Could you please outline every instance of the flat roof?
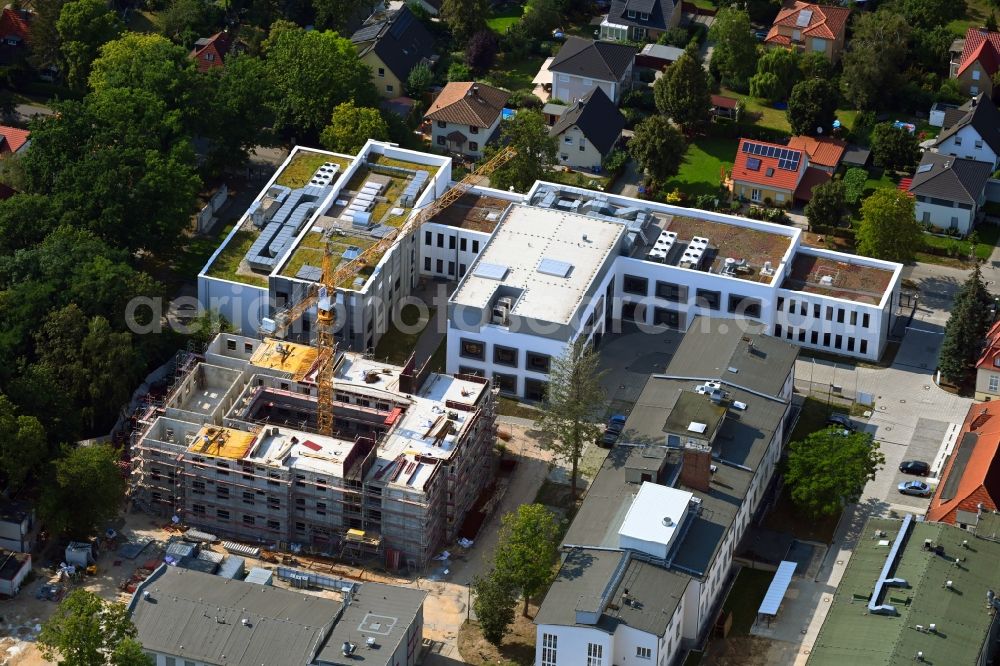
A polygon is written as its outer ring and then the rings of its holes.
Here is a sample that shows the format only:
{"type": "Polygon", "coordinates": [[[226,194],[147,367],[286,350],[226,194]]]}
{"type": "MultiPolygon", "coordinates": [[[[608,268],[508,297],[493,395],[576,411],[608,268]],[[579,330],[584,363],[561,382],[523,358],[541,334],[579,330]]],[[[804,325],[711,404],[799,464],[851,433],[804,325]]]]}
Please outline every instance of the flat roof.
{"type": "Polygon", "coordinates": [[[499,286],[520,291],[520,295],[514,299],[511,315],[562,324],[569,324],[594,280],[616,252],[626,228],[622,225],[578,214],[515,204],[509,210],[502,223],[488,242],[451,298],[451,303],[478,308],[488,308],[499,286]],[[545,259],[570,265],[564,276],[539,271],[545,259]],[[488,273],[485,269],[497,269],[488,273]]]}
{"type": "Polygon", "coordinates": [[[984,646],[995,614],[987,608],[987,591],[997,591],[996,563],[1000,557],[1000,544],[976,538],[970,532],[942,523],[914,522],[891,576],[907,580],[908,587],[889,587],[883,603],[894,605],[897,615],[870,614],[864,611],[902,523],[898,520],[869,519],[858,539],[808,661],[809,666],[839,666],[846,663],[902,666],[913,663],[918,651],[923,653],[924,662],[930,664],[975,665],[984,646]],[[942,551],[924,549],[925,539],[942,551]],[[927,631],[931,623],[937,625],[934,634],[927,631]],[[955,558],[961,558],[960,566],[955,566],[955,558]],[[946,581],[952,581],[952,589],[946,587],[946,581]],[[921,625],[925,631],[915,630],[916,625],[921,625]]]}
{"type": "Polygon", "coordinates": [[[251,454],[245,457],[248,461],[305,470],[339,476],[343,476],[343,463],[354,447],[356,442],[280,427],[271,426],[261,428],[258,441],[251,454]]]}
{"type": "Polygon", "coordinates": [[[187,450],[192,453],[232,459],[241,459],[246,455],[256,439],[255,434],[231,428],[209,425],[201,428],[187,450]]]}
{"type": "Polygon", "coordinates": [[[678,532],[679,526],[687,514],[693,493],[649,482],[644,482],[632,502],[619,530],[621,536],[639,540],[669,545],[678,532]]]}
{"type": "Polygon", "coordinates": [[[713,274],[721,272],[727,258],[745,260],[747,271],[732,273],[732,277],[754,282],[770,283],[775,277],[761,272],[765,264],[770,262],[772,270],[776,271],[790,248],[792,241],[791,235],[783,235],[779,233],[713,220],[688,216],[672,215],[664,229],[677,234],[677,241],[689,241],[696,236],[708,239],[708,247],[718,249],[713,255],[708,255],[711,261],[702,267],[713,274]]]}
{"type": "Polygon", "coordinates": [[[493,232],[507,207],[511,205],[512,201],[470,191],[463,194],[458,199],[443,210],[436,214],[432,221],[440,224],[487,233],[493,232]]]}
{"type": "Polygon", "coordinates": [[[378,664],[395,666],[395,662],[390,661],[400,643],[406,639],[408,629],[414,618],[420,613],[427,592],[420,590],[383,584],[375,582],[364,582],[357,586],[350,605],[346,606],[317,657],[317,661],[323,663],[378,664]],[[358,647],[349,659],[345,659],[342,653],[343,642],[350,642],[358,647]],[[367,639],[374,639],[371,648],[367,644],[367,639]]]}
{"type": "Polygon", "coordinates": [[[727,413],[727,407],[712,401],[707,395],[698,393],[692,390],[683,390],[678,397],[665,421],[664,431],[684,436],[689,436],[697,439],[712,441],[715,436],[727,413]]]}
{"type": "Polygon", "coordinates": [[[266,338],[254,351],[250,359],[251,365],[261,368],[280,371],[288,374],[296,381],[301,381],[307,378],[315,369],[319,351],[314,347],[271,338],[266,338]]]}
{"type": "Polygon", "coordinates": [[[790,270],[781,288],[823,295],[873,305],[878,305],[892,281],[894,271],[873,266],[851,262],[846,254],[843,261],[801,252],[797,252],[792,261],[790,270]]]}

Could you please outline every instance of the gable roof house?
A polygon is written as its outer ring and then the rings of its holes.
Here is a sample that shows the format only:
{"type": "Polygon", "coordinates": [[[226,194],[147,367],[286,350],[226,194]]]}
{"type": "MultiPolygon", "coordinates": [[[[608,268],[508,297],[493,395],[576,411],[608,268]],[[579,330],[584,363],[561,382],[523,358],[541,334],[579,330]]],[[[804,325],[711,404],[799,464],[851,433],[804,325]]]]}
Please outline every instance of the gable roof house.
{"type": "Polygon", "coordinates": [[[840,58],[844,48],[847,23],[850,15],[850,9],[839,7],[813,4],[796,0],[792,0],[785,4],[776,17],[764,41],[767,47],[793,48],[799,51],[821,53],[832,62],[837,62],[840,58]]]}
{"type": "Polygon", "coordinates": [[[969,409],[954,450],[946,463],[927,512],[927,520],[964,526],[976,526],[979,512],[986,511],[992,512],[1000,509],[1000,426],[1000,403],[994,402],[974,403],[969,409]]]}
{"type": "Polygon", "coordinates": [[[985,345],[976,365],[975,399],[988,401],[1000,395],[1000,321],[993,324],[986,336],[985,345]]]}
{"type": "Polygon", "coordinates": [[[11,154],[16,154],[26,149],[29,144],[30,131],[10,126],[0,125],[0,159],[11,154]]]}
{"type": "Polygon", "coordinates": [[[503,109],[511,94],[506,91],[476,82],[450,82],[441,90],[423,118],[431,122],[432,141],[437,146],[472,157],[482,156],[485,145],[493,139],[498,130],[503,109]]]}
{"type": "Polygon", "coordinates": [[[741,139],[734,164],[727,183],[730,191],[737,197],[757,204],[771,202],[779,206],[798,200],[807,201],[811,199],[812,188],[832,178],[828,172],[810,165],[809,155],[803,150],[777,144],[741,139]]]}
{"type": "Polygon", "coordinates": [[[993,165],[986,162],[954,157],[931,151],[925,151],[908,190],[916,199],[916,215],[919,222],[945,229],[956,229],[963,235],[969,234],[979,219],[982,207],[986,201],[986,185],[993,171],[993,165]]]}
{"type": "Polygon", "coordinates": [[[637,41],[656,40],[666,31],[679,25],[682,14],[680,0],[611,0],[609,11],[600,25],[600,38],[613,41],[637,41]]]}
{"type": "Polygon", "coordinates": [[[972,160],[986,162],[992,165],[994,170],[1000,167],[1000,114],[991,98],[982,92],[958,108],[946,110],[944,114],[943,130],[934,143],[931,149],[940,153],[972,160]]]}
{"type": "Polygon", "coordinates": [[[384,98],[396,98],[405,87],[408,76],[414,67],[421,63],[432,65],[438,60],[434,52],[434,39],[422,22],[404,5],[399,9],[375,12],[349,39],[358,51],[359,59],[369,67],[375,87],[384,98]]]}
{"type": "Polygon", "coordinates": [[[31,40],[31,23],[35,15],[29,9],[14,9],[10,7],[4,7],[0,13],[0,43],[5,49],[9,55],[19,53],[29,45],[31,40]]]}
{"type": "Polygon", "coordinates": [[[600,169],[604,159],[615,147],[625,126],[625,118],[601,88],[595,88],[566,109],[551,128],[549,134],[558,140],[558,160],[561,165],[583,169],[600,169]]]}
{"type": "Polygon", "coordinates": [[[595,87],[601,87],[609,98],[617,105],[624,91],[630,88],[635,57],[638,50],[632,46],[603,41],[589,40],[570,36],[548,66],[552,83],[552,98],[570,102],[580,99],[595,87]]]}
{"type": "Polygon", "coordinates": [[[835,172],[847,150],[847,144],[839,139],[828,137],[813,137],[804,135],[792,137],[788,143],[788,147],[803,151],[808,155],[810,166],[820,169],[831,174],[835,172]]]}
{"type": "Polygon", "coordinates": [[[957,80],[961,91],[968,95],[977,95],[981,92],[993,97],[993,87],[992,78],[1000,68],[1000,32],[989,31],[985,28],[968,28],[961,53],[957,58],[953,57],[950,64],[950,77],[957,80]]]}
{"type": "Polygon", "coordinates": [[[233,45],[231,37],[228,32],[222,31],[207,37],[198,39],[188,56],[195,60],[197,68],[201,72],[224,68],[224,59],[229,53],[233,45]]]}

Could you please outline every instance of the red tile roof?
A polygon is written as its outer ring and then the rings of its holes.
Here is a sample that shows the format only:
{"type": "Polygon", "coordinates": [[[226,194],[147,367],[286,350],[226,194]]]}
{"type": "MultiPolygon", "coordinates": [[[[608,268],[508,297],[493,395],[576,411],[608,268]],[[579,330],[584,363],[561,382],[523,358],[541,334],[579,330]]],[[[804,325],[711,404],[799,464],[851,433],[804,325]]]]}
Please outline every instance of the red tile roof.
{"type": "Polygon", "coordinates": [[[729,109],[735,109],[738,104],[738,100],[733,98],[727,97],[720,95],[711,95],[711,104],[715,107],[729,109]]]}
{"type": "Polygon", "coordinates": [[[0,155],[4,154],[17,152],[28,140],[30,134],[28,130],[24,130],[18,128],[0,125],[0,155]]]}
{"type": "Polygon", "coordinates": [[[992,77],[1000,67],[1000,32],[992,32],[982,28],[968,28],[966,35],[964,48],[960,57],[957,74],[961,74],[974,62],[978,60],[988,76],[992,77]]]}
{"type": "Polygon", "coordinates": [[[844,141],[828,137],[795,136],[789,140],[788,147],[804,151],[809,156],[810,164],[827,167],[838,167],[848,145],[844,141]]]}
{"type": "Polygon", "coordinates": [[[817,5],[797,0],[785,4],[779,12],[765,40],[766,43],[786,45],[790,43],[788,36],[780,34],[778,26],[788,27],[801,30],[803,35],[826,39],[834,39],[843,36],[850,13],[850,9],[839,7],[817,5]],[[798,24],[802,11],[810,11],[811,15],[807,25],[803,27],[798,24]]]}
{"type": "Polygon", "coordinates": [[[803,201],[811,201],[813,188],[825,183],[832,179],[832,174],[819,168],[807,167],[794,193],[794,198],[803,201]]]}
{"type": "Polygon", "coordinates": [[[927,513],[927,520],[955,524],[958,510],[976,513],[979,503],[983,504],[985,510],[992,511],[997,509],[996,497],[1000,497],[1000,463],[997,455],[1000,448],[1000,402],[975,403],[970,407],[955,447],[945,467],[927,513]]]}
{"type": "Polygon", "coordinates": [[[755,144],[782,150],[787,150],[786,146],[764,142],[741,139],[739,144],[731,177],[735,181],[757,185],[772,189],[794,192],[802,175],[808,166],[808,158],[797,151],[802,158],[798,163],[798,169],[794,171],[787,169],[779,168],[779,158],[753,154],[744,151],[744,146],[748,144],[755,144]],[[754,159],[759,160],[759,168],[753,169],[749,168],[749,162],[754,159]]]}
{"type": "Polygon", "coordinates": [[[219,32],[207,38],[199,39],[188,56],[196,60],[197,67],[200,72],[206,72],[218,68],[224,68],[224,60],[229,51],[231,44],[229,35],[225,32],[219,32]]]}
{"type": "Polygon", "coordinates": [[[988,367],[1000,367],[997,363],[998,357],[1000,357],[1000,320],[991,327],[986,336],[986,343],[980,358],[977,362],[976,367],[978,369],[988,367]]]}
{"type": "Polygon", "coordinates": [[[30,42],[31,32],[30,24],[33,16],[27,10],[19,11],[8,7],[3,9],[0,15],[0,38],[4,38],[15,36],[27,42],[30,42]]]}
{"type": "Polygon", "coordinates": [[[490,128],[501,113],[510,96],[508,92],[485,84],[473,82],[449,82],[440,92],[425,115],[425,119],[441,121],[484,128],[490,128]]]}

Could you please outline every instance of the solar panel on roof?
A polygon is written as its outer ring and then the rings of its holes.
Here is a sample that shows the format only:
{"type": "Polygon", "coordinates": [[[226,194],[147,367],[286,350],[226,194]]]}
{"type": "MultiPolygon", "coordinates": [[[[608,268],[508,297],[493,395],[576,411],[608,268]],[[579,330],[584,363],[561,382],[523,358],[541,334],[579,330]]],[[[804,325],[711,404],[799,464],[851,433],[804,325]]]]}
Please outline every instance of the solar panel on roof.
{"type": "Polygon", "coordinates": [[[813,14],[812,10],[804,10],[799,13],[796,22],[797,27],[806,27],[810,24],[813,14]]]}
{"type": "Polygon", "coordinates": [[[742,148],[742,152],[747,153],[749,153],[753,144],[752,144],[748,142],[744,144],[742,148]]]}
{"type": "Polygon", "coordinates": [[[355,259],[359,256],[361,252],[361,248],[356,246],[352,246],[343,251],[342,257],[344,260],[349,261],[355,259]]]}

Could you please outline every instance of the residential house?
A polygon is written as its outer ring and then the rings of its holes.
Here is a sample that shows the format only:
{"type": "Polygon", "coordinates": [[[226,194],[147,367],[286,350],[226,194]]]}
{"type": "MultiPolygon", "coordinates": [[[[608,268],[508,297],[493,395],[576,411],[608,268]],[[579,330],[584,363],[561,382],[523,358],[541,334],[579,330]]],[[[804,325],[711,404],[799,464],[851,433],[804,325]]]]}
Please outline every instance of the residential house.
{"type": "Polygon", "coordinates": [[[976,224],[986,200],[986,185],[993,171],[993,165],[986,162],[954,157],[926,150],[907,190],[916,198],[916,215],[918,221],[945,229],[956,229],[963,235],[968,234],[976,224]]]}
{"type": "Polygon", "coordinates": [[[381,96],[388,98],[397,97],[404,91],[408,77],[413,68],[422,62],[432,66],[438,57],[434,54],[434,38],[419,19],[405,5],[397,9],[376,12],[349,38],[357,49],[359,57],[371,70],[373,83],[381,96]]]}
{"type": "Polygon", "coordinates": [[[163,564],[138,586],[127,607],[144,652],[156,666],[191,664],[225,664],[229,666],[257,666],[261,664],[283,664],[298,666],[326,666],[356,663],[375,666],[414,666],[422,651],[424,591],[373,582],[339,581],[336,588],[321,596],[268,584],[260,584],[163,564]]]}
{"type": "Polygon", "coordinates": [[[28,9],[15,9],[9,6],[2,9],[0,13],[0,43],[7,48],[10,54],[16,53],[20,50],[26,49],[31,40],[31,24],[35,15],[28,9]]]}
{"type": "Polygon", "coordinates": [[[845,43],[846,28],[850,14],[850,9],[841,7],[814,4],[795,0],[790,0],[780,10],[764,40],[765,45],[769,47],[790,48],[809,53],[821,53],[832,62],[836,62],[840,59],[845,43]]]}
{"type": "Polygon", "coordinates": [[[808,201],[811,197],[812,188],[830,179],[830,174],[820,169],[811,166],[807,153],[802,150],[776,144],[741,139],[728,184],[731,192],[737,198],[759,204],[781,206],[796,201],[808,201]]]}
{"type": "Polygon", "coordinates": [[[1000,322],[996,322],[990,329],[987,334],[984,347],[976,366],[975,400],[988,401],[995,397],[1000,397],[1000,322]]]}
{"type": "Polygon", "coordinates": [[[209,37],[201,38],[196,41],[193,48],[189,54],[190,58],[195,60],[199,72],[207,72],[211,70],[224,68],[224,61],[233,46],[232,39],[228,32],[224,31],[213,34],[209,37]]]}
{"type": "Polygon", "coordinates": [[[595,89],[577,101],[564,112],[550,130],[550,135],[558,140],[558,160],[561,165],[581,169],[599,169],[605,157],[615,148],[625,126],[625,118],[600,87],[595,89]]]}
{"type": "Polygon", "coordinates": [[[788,143],[788,147],[802,151],[808,156],[810,166],[826,172],[832,175],[840,164],[847,149],[847,143],[839,139],[828,137],[813,137],[804,135],[792,137],[788,143]]]}
{"type": "Polygon", "coordinates": [[[481,157],[486,145],[498,131],[503,109],[510,96],[509,92],[484,84],[472,82],[450,82],[442,89],[423,118],[431,122],[432,143],[436,146],[474,158],[481,157]]]}
{"type": "Polygon", "coordinates": [[[995,511],[1000,509],[1000,408],[1000,402],[973,403],[968,411],[954,449],[941,470],[940,479],[927,512],[927,520],[958,525],[964,529],[975,527],[979,511],[995,511]]]}
{"type": "Polygon", "coordinates": [[[774,494],[772,479],[793,422],[791,399],[797,348],[782,340],[712,321],[699,321],[683,339],[663,373],[650,376],[626,423],[622,440],[607,456],[562,542],[564,560],[536,615],[536,666],[599,664],[678,664],[685,651],[699,644],[714,624],[731,575],[733,555],[758,512],[774,494]]]}
{"type": "Polygon", "coordinates": [[[617,105],[624,91],[631,87],[633,65],[637,49],[631,46],[611,42],[590,40],[570,36],[548,66],[552,76],[552,98],[568,102],[580,99],[595,87],[601,87],[607,96],[617,105]]]}
{"type": "Polygon", "coordinates": [[[987,95],[981,93],[957,108],[945,111],[942,129],[931,148],[938,153],[989,163],[995,169],[1000,168],[1000,114],[991,98],[987,95]]]}
{"type": "Polygon", "coordinates": [[[27,149],[30,142],[30,131],[14,127],[0,125],[0,159],[11,154],[17,154],[27,149]]]}
{"type": "Polygon", "coordinates": [[[993,97],[993,77],[1000,68],[1000,32],[990,31],[983,27],[968,28],[961,52],[956,57],[953,51],[950,67],[950,77],[957,80],[962,93],[969,95],[977,95],[981,92],[993,97]]]}
{"type": "Polygon", "coordinates": [[[682,14],[680,0],[612,0],[608,14],[600,25],[600,39],[619,41],[656,41],[664,32],[679,25],[682,14]]]}

